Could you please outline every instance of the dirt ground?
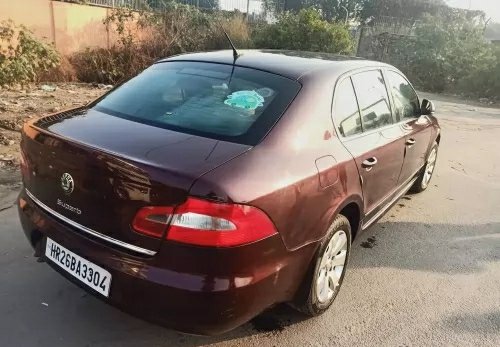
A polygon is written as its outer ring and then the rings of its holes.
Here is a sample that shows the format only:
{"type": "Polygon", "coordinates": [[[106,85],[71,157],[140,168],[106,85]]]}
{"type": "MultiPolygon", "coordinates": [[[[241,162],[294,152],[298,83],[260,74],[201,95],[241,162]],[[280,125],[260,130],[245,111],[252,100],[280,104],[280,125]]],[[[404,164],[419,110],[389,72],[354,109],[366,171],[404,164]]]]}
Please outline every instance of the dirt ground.
{"type": "MultiPolygon", "coordinates": [[[[285,305],[272,309],[232,332],[216,337],[201,337],[184,335],[140,320],[119,311],[90,295],[61,276],[45,264],[36,262],[31,249],[21,230],[14,201],[20,187],[18,172],[0,168],[0,314],[0,346],[232,346],[455,346],[500,346],[500,109],[434,95],[425,95],[436,101],[438,119],[442,127],[442,137],[436,170],[430,186],[424,193],[405,196],[377,223],[356,238],[343,286],[333,306],[322,316],[308,320],[285,305]]],[[[88,88],[89,98],[100,91],[88,88]]]]}
{"type": "Polygon", "coordinates": [[[59,84],[45,84],[31,85],[24,88],[10,89],[0,89],[0,166],[12,166],[18,161],[19,151],[20,130],[24,121],[27,119],[60,111],[62,110],[81,106],[95,99],[101,95],[106,91],[105,85],[97,85],[69,83],[59,84]],[[51,87],[57,88],[53,92],[51,87]]]}

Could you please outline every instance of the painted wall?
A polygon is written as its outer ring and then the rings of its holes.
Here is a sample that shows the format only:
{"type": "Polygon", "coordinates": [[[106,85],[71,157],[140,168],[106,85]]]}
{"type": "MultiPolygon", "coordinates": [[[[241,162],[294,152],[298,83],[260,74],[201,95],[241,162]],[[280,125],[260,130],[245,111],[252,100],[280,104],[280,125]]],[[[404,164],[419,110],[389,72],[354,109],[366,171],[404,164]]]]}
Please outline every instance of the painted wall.
{"type": "Polygon", "coordinates": [[[0,20],[12,19],[17,24],[23,24],[32,30],[36,36],[54,44],[59,52],[66,55],[88,47],[108,47],[114,42],[110,42],[110,36],[106,30],[106,26],[102,23],[108,14],[109,9],[102,7],[90,6],[56,1],[44,0],[0,0],[0,20]]]}

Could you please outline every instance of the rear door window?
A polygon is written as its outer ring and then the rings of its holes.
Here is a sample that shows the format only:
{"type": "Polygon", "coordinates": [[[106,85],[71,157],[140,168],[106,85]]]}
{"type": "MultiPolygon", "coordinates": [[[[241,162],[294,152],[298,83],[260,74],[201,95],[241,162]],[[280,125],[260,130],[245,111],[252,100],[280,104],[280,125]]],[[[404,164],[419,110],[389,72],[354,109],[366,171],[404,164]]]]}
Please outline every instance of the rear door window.
{"type": "Polygon", "coordinates": [[[108,94],[93,106],[97,110],[115,116],[155,126],[206,137],[250,145],[256,145],[278,120],[300,89],[300,83],[284,77],[255,69],[223,64],[191,62],[165,62],[154,65],[108,94]]]}
{"type": "Polygon", "coordinates": [[[343,137],[347,137],[362,133],[361,118],[352,83],[350,78],[346,78],[338,84],[335,90],[335,94],[333,112],[334,122],[338,131],[343,137]]]}
{"type": "Polygon", "coordinates": [[[418,97],[415,91],[408,81],[399,73],[392,71],[387,71],[387,77],[390,84],[394,102],[396,116],[398,121],[419,117],[421,113],[419,101],[418,97]]]}
{"type": "Polygon", "coordinates": [[[363,129],[365,131],[376,129],[393,123],[389,99],[383,76],[380,70],[373,70],[356,74],[352,76],[352,79],[356,94],[360,109],[363,129]]]}

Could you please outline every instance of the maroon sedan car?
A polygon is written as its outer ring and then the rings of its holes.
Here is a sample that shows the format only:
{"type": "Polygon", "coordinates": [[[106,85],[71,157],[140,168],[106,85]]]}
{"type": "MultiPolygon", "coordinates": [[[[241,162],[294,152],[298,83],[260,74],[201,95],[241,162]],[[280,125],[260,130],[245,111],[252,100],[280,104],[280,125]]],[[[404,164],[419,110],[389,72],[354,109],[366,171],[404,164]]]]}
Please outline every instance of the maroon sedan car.
{"type": "Polygon", "coordinates": [[[309,315],[319,315],[332,304],[344,277],[353,238],[377,220],[408,190],[419,192],[427,188],[434,169],[441,134],[431,101],[421,101],[405,76],[391,65],[365,60],[312,53],[280,51],[244,51],[235,61],[231,51],[181,55],[160,61],[87,106],[29,121],[22,129],[22,170],[24,186],[19,198],[19,214],[26,236],[40,258],[73,282],[120,309],[181,331],[199,334],[217,334],[235,328],[277,303],[288,302],[309,315]]]}

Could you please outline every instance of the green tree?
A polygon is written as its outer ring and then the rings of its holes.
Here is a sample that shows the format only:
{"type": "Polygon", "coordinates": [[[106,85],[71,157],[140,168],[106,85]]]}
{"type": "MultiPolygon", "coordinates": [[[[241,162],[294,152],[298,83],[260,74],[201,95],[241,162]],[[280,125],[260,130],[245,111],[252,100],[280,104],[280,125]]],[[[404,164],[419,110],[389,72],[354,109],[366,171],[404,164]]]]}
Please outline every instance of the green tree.
{"type": "Polygon", "coordinates": [[[346,19],[357,19],[362,9],[362,0],[306,0],[306,6],[311,6],[320,10],[324,18],[328,20],[344,21],[346,19]]]}
{"type": "Polygon", "coordinates": [[[479,69],[474,69],[469,73],[460,81],[459,90],[461,92],[468,95],[472,95],[478,97],[484,97],[500,99],[500,46],[495,46],[491,45],[490,48],[494,57],[488,64],[479,69]]]}
{"type": "Polygon", "coordinates": [[[280,16],[275,24],[271,24],[265,25],[257,29],[254,34],[255,45],[260,48],[284,49],[336,53],[344,54],[352,52],[353,46],[353,41],[347,28],[341,24],[331,23],[323,19],[319,11],[312,8],[300,10],[297,14],[287,12],[280,16]]]}
{"type": "Polygon", "coordinates": [[[446,8],[447,6],[444,0],[363,0],[359,0],[359,5],[361,8],[360,17],[363,22],[370,22],[381,17],[392,17],[404,19],[417,19],[421,18],[426,14],[437,15],[442,8],[446,8]]]}
{"type": "Polygon", "coordinates": [[[441,92],[446,90],[451,91],[464,90],[468,88],[468,84],[497,63],[491,45],[486,42],[483,35],[484,23],[478,20],[471,20],[465,13],[455,12],[444,16],[432,17],[428,16],[424,18],[423,24],[416,29],[416,36],[412,39],[402,39],[396,46],[396,50],[400,54],[392,54],[392,62],[407,72],[418,85],[430,91],[441,92]]]}
{"type": "Polygon", "coordinates": [[[344,21],[347,15],[347,19],[357,19],[361,11],[363,0],[264,0],[264,6],[268,11],[279,14],[284,11],[287,12],[297,13],[302,9],[312,7],[320,11],[323,18],[331,21],[333,20],[344,21]]]}

